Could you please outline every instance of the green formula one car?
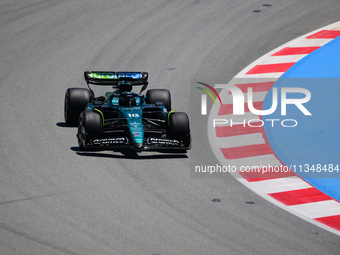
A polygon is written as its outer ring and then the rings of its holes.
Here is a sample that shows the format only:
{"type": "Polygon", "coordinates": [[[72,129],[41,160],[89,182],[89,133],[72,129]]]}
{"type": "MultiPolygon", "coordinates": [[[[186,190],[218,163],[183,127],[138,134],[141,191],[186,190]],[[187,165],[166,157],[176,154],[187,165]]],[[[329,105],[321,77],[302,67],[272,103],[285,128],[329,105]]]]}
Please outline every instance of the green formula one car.
{"type": "Polygon", "coordinates": [[[146,92],[146,95],[141,94],[146,88],[148,84],[148,73],[144,72],[116,72],[88,71],[83,73],[89,88],[70,88],[66,90],[64,113],[66,125],[74,126],[78,125],[78,131],[77,135],[79,147],[87,149],[107,149],[112,150],[131,149],[139,151],[146,150],[155,150],[170,149],[176,151],[182,152],[190,149],[191,141],[188,114],[181,112],[177,112],[171,109],[171,96],[169,90],[165,89],[151,89],[146,92]],[[95,97],[94,93],[89,84],[104,86],[113,86],[114,92],[106,92],[105,96],[95,97]],[[131,92],[134,86],[142,86],[140,93],[131,92]]]}

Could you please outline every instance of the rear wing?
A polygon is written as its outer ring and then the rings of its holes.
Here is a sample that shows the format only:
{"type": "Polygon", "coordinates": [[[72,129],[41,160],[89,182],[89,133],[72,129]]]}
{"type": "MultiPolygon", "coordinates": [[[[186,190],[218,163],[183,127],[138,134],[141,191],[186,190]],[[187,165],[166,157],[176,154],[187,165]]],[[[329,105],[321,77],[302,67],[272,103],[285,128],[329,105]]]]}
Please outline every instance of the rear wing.
{"type": "Polygon", "coordinates": [[[86,81],[89,88],[93,96],[94,96],[94,94],[92,90],[89,85],[89,84],[105,86],[111,86],[114,88],[119,88],[119,84],[118,86],[119,81],[125,81],[130,83],[134,86],[136,86],[143,85],[143,86],[140,91],[140,93],[146,89],[148,85],[148,73],[146,72],[121,72],[99,71],[85,71],[84,74],[85,81],[86,81]]]}
{"type": "Polygon", "coordinates": [[[84,73],[84,77],[86,81],[88,84],[109,86],[118,87],[118,82],[121,81],[126,81],[132,84],[133,85],[147,85],[148,83],[148,73],[146,72],[116,72],[94,71],[85,71],[84,73]]]}

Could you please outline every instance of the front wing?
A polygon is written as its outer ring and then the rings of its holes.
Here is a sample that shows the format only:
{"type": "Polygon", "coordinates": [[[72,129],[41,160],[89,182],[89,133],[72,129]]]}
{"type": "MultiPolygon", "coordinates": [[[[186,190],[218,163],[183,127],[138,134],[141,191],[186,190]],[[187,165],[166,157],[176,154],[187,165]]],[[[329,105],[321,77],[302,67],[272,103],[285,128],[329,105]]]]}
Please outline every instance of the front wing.
{"type": "Polygon", "coordinates": [[[114,137],[110,138],[105,138],[93,139],[88,142],[85,147],[88,148],[108,150],[121,150],[126,149],[140,151],[147,151],[154,150],[152,151],[165,150],[189,150],[191,146],[186,145],[182,142],[175,139],[163,138],[145,138],[142,146],[136,146],[132,144],[131,140],[125,137],[114,137]]]}

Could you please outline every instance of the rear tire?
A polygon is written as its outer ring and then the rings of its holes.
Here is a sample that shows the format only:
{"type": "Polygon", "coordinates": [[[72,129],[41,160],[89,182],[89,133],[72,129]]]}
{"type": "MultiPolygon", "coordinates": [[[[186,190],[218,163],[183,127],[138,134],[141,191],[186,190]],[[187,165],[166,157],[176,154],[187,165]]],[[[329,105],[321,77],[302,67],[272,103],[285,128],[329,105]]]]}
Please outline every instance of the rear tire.
{"type": "Polygon", "coordinates": [[[86,144],[90,142],[90,140],[94,139],[99,138],[101,137],[102,129],[102,120],[101,115],[91,110],[86,110],[81,113],[81,114],[79,118],[78,135],[77,134],[79,147],[84,148],[86,148],[86,144]]]}
{"type": "Polygon", "coordinates": [[[90,93],[88,89],[80,88],[68,88],[65,94],[64,111],[65,124],[72,126],[77,126],[79,118],[80,113],[84,110],[86,106],[90,101],[90,93]]]}
{"type": "Polygon", "coordinates": [[[171,95],[169,90],[165,89],[151,89],[147,91],[146,96],[146,103],[149,104],[154,104],[158,101],[163,101],[168,112],[172,111],[171,110],[171,95]]]}
{"type": "Polygon", "coordinates": [[[170,114],[169,119],[169,130],[170,138],[177,140],[183,143],[185,147],[190,148],[190,144],[191,140],[190,133],[189,119],[186,113],[182,112],[174,112],[170,114]]]}

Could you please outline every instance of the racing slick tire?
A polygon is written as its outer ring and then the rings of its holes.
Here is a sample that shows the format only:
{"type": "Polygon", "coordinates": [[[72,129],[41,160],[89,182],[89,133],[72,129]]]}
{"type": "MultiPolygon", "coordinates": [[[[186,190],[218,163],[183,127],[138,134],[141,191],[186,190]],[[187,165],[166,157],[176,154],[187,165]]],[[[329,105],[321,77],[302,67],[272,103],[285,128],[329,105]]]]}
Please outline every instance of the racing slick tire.
{"type": "Polygon", "coordinates": [[[103,122],[102,118],[100,114],[91,110],[84,110],[80,115],[79,120],[78,131],[78,135],[77,133],[79,147],[84,148],[88,148],[87,144],[93,139],[102,137],[101,136],[102,130],[102,122],[103,122]]]}
{"type": "Polygon", "coordinates": [[[169,130],[170,138],[175,139],[182,142],[185,145],[183,146],[190,149],[190,144],[191,140],[190,133],[189,119],[186,113],[182,112],[172,112],[174,113],[170,113],[169,120],[169,130]]]}
{"type": "Polygon", "coordinates": [[[80,88],[68,88],[65,94],[64,111],[65,124],[72,126],[77,126],[79,118],[80,112],[84,111],[85,107],[90,101],[90,92],[88,89],[80,88]]]}
{"type": "Polygon", "coordinates": [[[171,110],[171,95],[169,90],[165,89],[151,89],[147,91],[146,96],[146,103],[149,104],[154,104],[159,101],[163,101],[168,112],[172,111],[171,110]]]}

